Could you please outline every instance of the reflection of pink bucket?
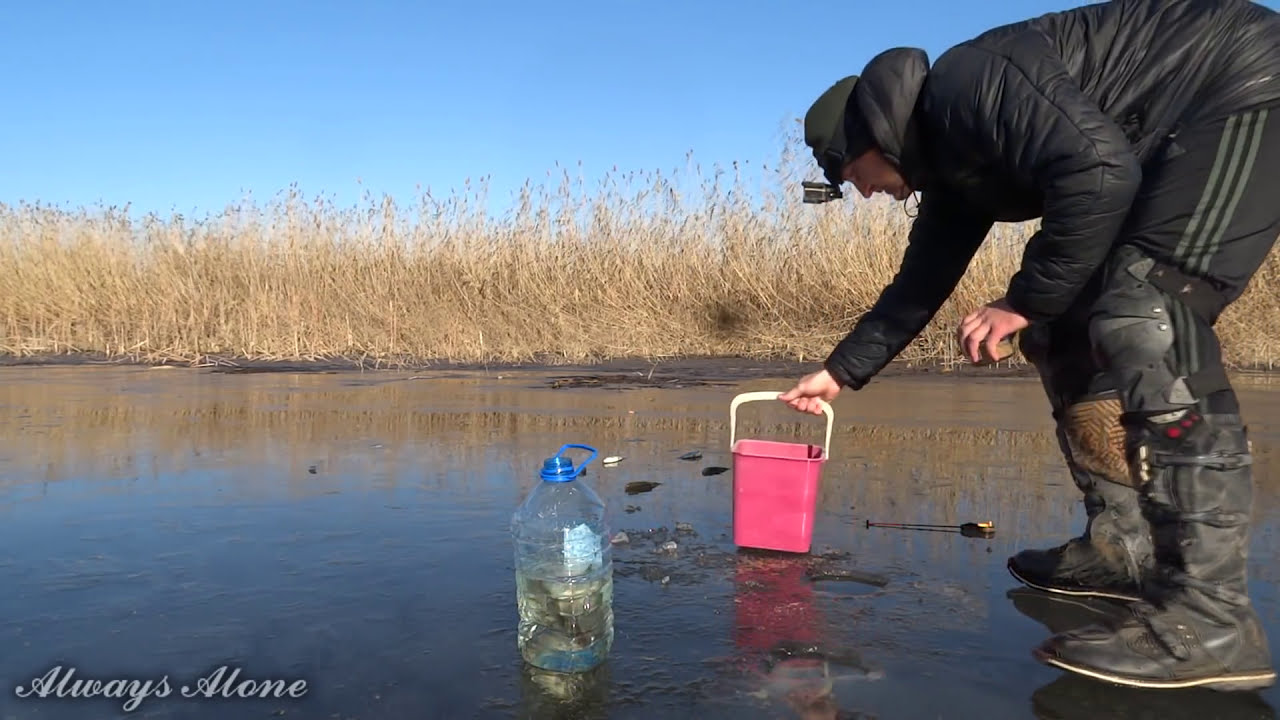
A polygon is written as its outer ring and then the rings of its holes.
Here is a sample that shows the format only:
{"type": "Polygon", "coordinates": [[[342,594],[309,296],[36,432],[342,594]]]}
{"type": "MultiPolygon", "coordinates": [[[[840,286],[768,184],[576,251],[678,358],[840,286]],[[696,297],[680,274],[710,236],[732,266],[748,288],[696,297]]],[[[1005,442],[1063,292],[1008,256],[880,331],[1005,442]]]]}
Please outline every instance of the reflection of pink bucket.
{"type": "Polygon", "coordinates": [[[730,411],[730,443],[733,456],[733,524],[735,545],[743,547],[805,553],[810,551],[816,509],[821,467],[828,458],[833,419],[831,407],[824,402],[822,408],[827,418],[826,439],[822,447],[807,444],[751,439],[735,440],[737,407],[745,402],[776,399],[780,393],[765,391],[740,394],[732,400],[730,411]]]}
{"type": "Polygon", "coordinates": [[[821,615],[815,601],[813,584],[807,580],[807,570],[804,559],[789,557],[768,557],[764,558],[740,558],[736,564],[734,577],[735,603],[734,640],[737,649],[744,652],[761,651],[768,652],[787,642],[811,643],[819,640],[821,615]]]}

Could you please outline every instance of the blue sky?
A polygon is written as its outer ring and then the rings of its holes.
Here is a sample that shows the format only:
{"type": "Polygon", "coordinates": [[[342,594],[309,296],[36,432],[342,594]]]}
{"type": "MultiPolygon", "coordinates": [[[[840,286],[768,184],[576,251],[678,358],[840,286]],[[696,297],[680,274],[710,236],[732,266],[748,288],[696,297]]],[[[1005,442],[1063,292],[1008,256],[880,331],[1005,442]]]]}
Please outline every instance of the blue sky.
{"type": "Polygon", "coordinates": [[[801,115],[819,92],[887,46],[921,46],[932,55],[993,25],[1075,5],[1072,0],[914,0],[910,2],[728,2],[724,0],[579,2],[346,2],[278,0],[204,2],[84,2],[45,0],[10,4],[0,31],[0,63],[9,70],[0,117],[0,202],[36,201],[70,207],[132,203],[135,211],[194,214],[216,211],[250,193],[262,201],[295,183],[306,196],[325,195],[344,205],[357,203],[365,190],[410,204],[428,187],[438,196],[457,190],[468,177],[490,176],[491,206],[499,210],[526,179],[547,184],[557,162],[592,180],[616,166],[621,171],[679,170],[690,152],[701,165],[772,162],[780,151],[783,122],[801,115]]]}

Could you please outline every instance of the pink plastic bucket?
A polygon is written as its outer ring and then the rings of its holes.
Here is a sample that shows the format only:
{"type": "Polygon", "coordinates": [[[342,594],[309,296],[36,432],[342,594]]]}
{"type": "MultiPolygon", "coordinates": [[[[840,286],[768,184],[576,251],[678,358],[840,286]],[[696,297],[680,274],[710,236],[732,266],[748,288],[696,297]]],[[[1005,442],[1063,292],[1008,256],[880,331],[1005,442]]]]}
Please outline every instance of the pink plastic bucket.
{"type": "Polygon", "coordinates": [[[826,438],[823,446],[758,439],[736,439],[736,412],[741,403],[760,400],[776,400],[779,392],[764,391],[740,394],[732,401],[730,411],[730,442],[733,459],[733,527],[735,544],[744,547],[802,553],[810,552],[822,466],[828,458],[833,417],[830,406],[823,402],[823,410],[827,419],[826,438]]]}

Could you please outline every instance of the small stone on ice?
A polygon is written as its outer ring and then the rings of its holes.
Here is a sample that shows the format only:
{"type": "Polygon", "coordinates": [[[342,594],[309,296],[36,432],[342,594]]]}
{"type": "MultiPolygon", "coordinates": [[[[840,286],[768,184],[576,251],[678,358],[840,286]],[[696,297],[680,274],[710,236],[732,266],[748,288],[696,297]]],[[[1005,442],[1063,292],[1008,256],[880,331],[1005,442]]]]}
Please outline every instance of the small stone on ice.
{"type": "Polygon", "coordinates": [[[611,542],[613,544],[618,544],[629,543],[629,537],[624,531],[620,531],[612,537],[611,542]]]}

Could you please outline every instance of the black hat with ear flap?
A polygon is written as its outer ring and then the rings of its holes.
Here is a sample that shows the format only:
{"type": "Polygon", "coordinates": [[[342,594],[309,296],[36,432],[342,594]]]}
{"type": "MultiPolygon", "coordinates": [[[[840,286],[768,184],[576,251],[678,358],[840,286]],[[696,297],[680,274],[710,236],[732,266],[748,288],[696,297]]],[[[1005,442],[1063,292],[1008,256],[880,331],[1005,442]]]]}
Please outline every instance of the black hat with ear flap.
{"type": "Polygon", "coordinates": [[[858,75],[851,75],[838,81],[820,95],[807,112],[804,120],[805,142],[812,150],[816,161],[830,184],[837,187],[843,183],[843,165],[873,147],[873,142],[864,118],[858,110],[854,94],[858,80],[858,75]]]}

